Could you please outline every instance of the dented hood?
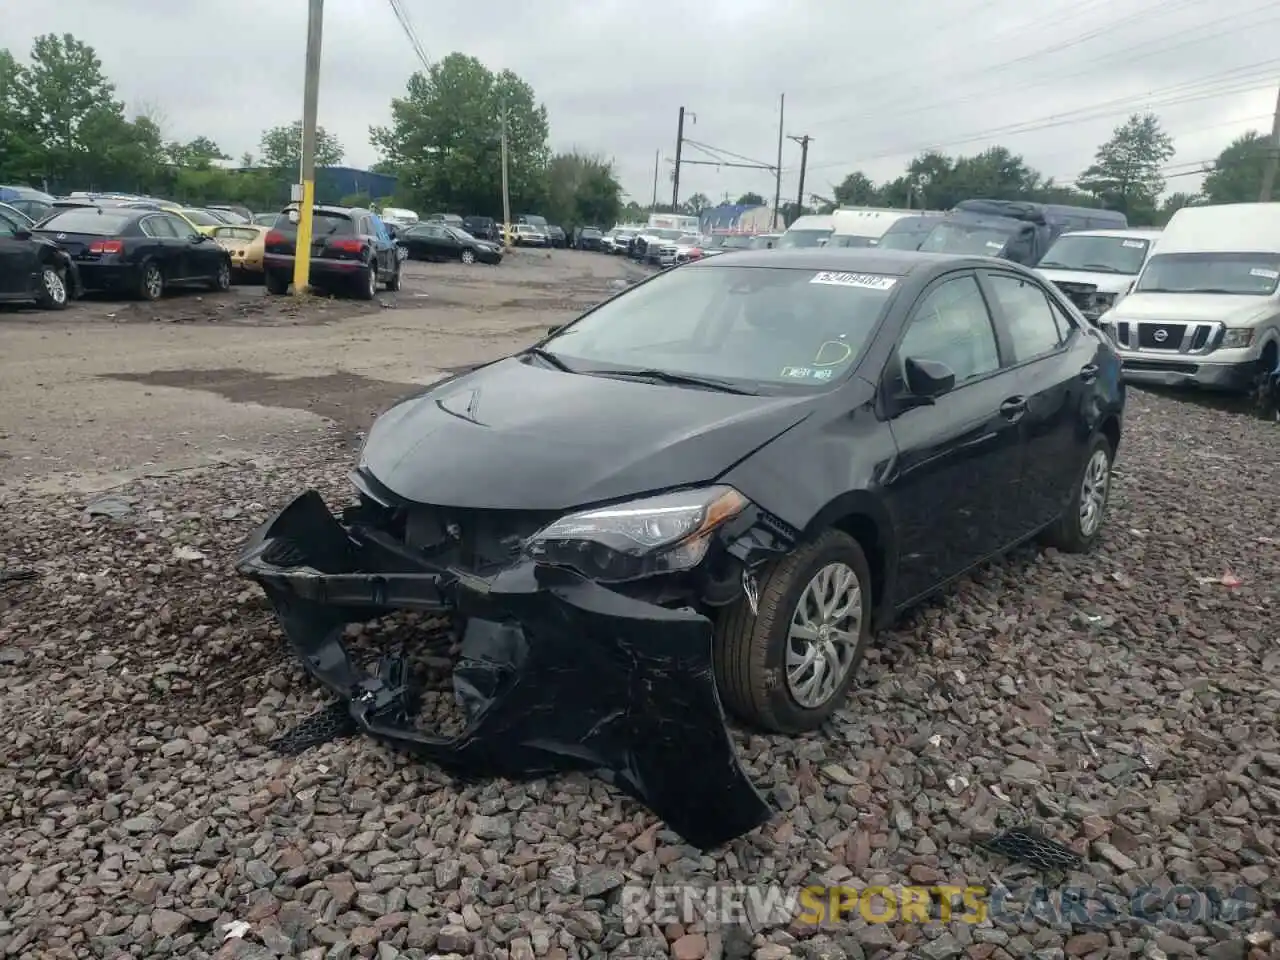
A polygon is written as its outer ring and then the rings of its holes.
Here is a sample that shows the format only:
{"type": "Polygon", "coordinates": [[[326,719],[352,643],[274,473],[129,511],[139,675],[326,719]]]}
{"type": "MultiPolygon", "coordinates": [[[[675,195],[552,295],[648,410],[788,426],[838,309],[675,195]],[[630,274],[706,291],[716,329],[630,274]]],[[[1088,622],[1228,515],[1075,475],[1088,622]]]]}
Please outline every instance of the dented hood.
{"type": "Polygon", "coordinates": [[[564,372],[509,358],[441,384],[392,408],[374,423],[361,456],[361,465],[392,492],[411,501],[464,508],[555,511],[680,485],[709,482],[805,418],[815,400],[814,395],[774,397],[746,396],[564,372]]]}

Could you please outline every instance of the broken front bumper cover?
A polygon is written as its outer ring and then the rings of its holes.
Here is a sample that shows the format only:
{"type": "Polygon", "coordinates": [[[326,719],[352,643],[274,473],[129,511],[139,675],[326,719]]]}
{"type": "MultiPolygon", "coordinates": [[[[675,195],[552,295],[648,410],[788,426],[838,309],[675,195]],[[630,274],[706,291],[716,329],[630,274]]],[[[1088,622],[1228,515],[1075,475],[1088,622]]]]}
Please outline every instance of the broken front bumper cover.
{"type": "Polygon", "coordinates": [[[315,490],[305,492],[255,533],[237,561],[237,571],[261,584],[274,605],[287,638],[310,673],[347,703],[355,727],[459,774],[519,778],[571,770],[594,770],[651,808],[690,843],[707,850],[767,822],[772,811],[740,765],[726,727],[713,676],[711,621],[692,611],[672,610],[621,595],[571,572],[523,561],[490,578],[430,563],[343,527],[315,490]],[[454,691],[467,713],[467,727],[452,739],[426,736],[408,726],[403,669],[393,666],[372,674],[352,662],[342,640],[346,623],[372,618],[395,609],[454,613],[465,620],[461,657],[454,670],[454,691]]]}

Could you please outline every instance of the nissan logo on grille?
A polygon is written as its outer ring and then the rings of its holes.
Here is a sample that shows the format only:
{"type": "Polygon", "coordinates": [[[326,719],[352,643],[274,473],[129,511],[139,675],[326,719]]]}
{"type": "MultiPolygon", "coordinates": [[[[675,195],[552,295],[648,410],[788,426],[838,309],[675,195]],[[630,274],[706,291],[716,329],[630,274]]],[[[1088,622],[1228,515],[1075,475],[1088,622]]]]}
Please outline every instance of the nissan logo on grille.
{"type": "Polygon", "coordinates": [[[1168,332],[1164,329],[1159,329],[1153,333],[1153,338],[1156,342],[1161,343],[1165,342],[1168,338],[1168,332]]]}

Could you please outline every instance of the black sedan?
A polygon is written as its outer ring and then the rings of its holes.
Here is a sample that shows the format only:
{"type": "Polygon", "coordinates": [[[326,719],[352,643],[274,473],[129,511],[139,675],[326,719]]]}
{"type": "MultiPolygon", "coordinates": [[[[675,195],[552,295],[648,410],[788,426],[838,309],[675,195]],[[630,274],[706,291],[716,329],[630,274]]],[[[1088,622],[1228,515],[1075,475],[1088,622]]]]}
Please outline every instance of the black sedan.
{"type": "Polygon", "coordinates": [[[33,224],[22,212],[0,202],[0,302],[29,302],[45,309],[63,309],[71,298],[79,294],[78,274],[68,255],[53,243],[33,236],[33,224]]]}
{"type": "Polygon", "coordinates": [[[590,227],[584,227],[578,233],[575,245],[579,250],[594,251],[603,251],[603,233],[598,228],[590,227]]]}
{"type": "Polygon", "coordinates": [[[359,503],[336,518],[316,491],[305,492],[252,537],[237,565],[264,586],[305,668],[349,705],[343,721],[456,770],[504,775],[569,768],[605,769],[693,844],[710,847],[763,823],[772,812],[735,757],[720,705],[762,729],[787,733],[815,730],[844,702],[874,630],[979,564],[1037,535],[1069,552],[1088,551],[1101,536],[1126,399],[1115,350],[1054,287],[1025,268],[993,259],[868,250],[774,249],[700,261],[632,286],[523,352],[455,376],[392,408],[373,424],[352,477],[359,503]],[[341,623],[398,608],[455,616],[463,631],[454,682],[470,726],[454,740],[424,736],[406,719],[405,662],[390,656],[374,675],[347,659],[341,623]]]}
{"type": "Polygon", "coordinates": [[[398,242],[407,250],[409,259],[437,261],[458,260],[467,265],[478,262],[496,265],[502,261],[502,248],[497,244],[477,238],[458,228],[442,223],[420,223],[400,232],[398,242]]]}
{"type": "Polygon", "coordinates": [[[199,285],[222,291],[231,287],[232,268],[228,253],[208,236],[195,232],[185,220],[161,210],[93,206],[59,208],[33,231],[35,236],[51,242],[70,256],[85,290],[133,295],[148,300],[158,300],[169,287],[199,285]]]}

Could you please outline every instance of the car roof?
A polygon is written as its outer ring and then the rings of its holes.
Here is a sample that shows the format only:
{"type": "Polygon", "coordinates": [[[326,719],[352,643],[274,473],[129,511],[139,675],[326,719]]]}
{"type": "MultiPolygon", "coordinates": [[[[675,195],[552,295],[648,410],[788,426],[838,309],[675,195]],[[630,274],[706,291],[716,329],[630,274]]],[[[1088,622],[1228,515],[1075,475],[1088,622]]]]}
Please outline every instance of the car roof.
{"type": "Polygon", "coordinates": [[[1012,262],[993,258],[961,256],[953,254],[862,248],[802,248],[746,250],[698,261],[688,266],[700,269],[722,268],[727,266],[768,267],[820,271],[871,273],[895,276],[905,276],[919,270],[929,272],[942,267],[999,267],[1027,272],[1012,262]]]}
{"type": "Polygon", "coordinates": [[[1074,230],[1065,232],[1061,236],[1109,237],[1135,239],[1159,239],[1164,232],[1158,228],[1114,228],[1112,229],[1098,229],[1074,230]]]}

